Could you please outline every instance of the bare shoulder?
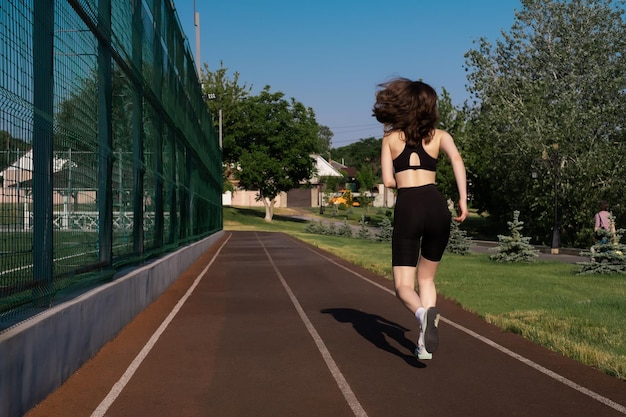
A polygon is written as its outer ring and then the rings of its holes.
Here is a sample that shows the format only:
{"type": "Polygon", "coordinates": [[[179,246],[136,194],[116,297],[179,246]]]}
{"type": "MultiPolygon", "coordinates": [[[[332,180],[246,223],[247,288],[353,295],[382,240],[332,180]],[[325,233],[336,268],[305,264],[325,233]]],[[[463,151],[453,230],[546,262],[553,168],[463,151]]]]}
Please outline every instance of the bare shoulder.
{"type": "Polygon", "coordinates": [[[390,149],[395,150],[399,148],[404,148],[404,142],[401,133],[398,131],[392,131],[387,133],[383,137],[383,144],[390,147],[390,149]]]}
{"type": "Polygon", "coordinates": [[[383,139],[384,140],[390,141],[401,140],[401,132],[399,131],[389,131],[384,134],[383,139]]]}
{"type": "Polygon", "coordinates": [[[441,142],[443,140],[453,140],[452,137],[447,131],[439,129],[435,129],[435,131],[434,138],[439,142],[441,142]]]}
{"type": "Polygon", "coordinates": [[[450,149],[455,147],[454,141],[451,135],[447,131],[438,129],[435,132],[434,138],[440,149],[442,149],[447,152],[450,149]]]}
{"type": "Polygon", "coordinates": [[[438,130],[435,135],[439,137],[438,138],[439,147],[450,159],[460,158],[459,152],[453,139],[451,135],[446,131],[442,130],[438,130]]]}

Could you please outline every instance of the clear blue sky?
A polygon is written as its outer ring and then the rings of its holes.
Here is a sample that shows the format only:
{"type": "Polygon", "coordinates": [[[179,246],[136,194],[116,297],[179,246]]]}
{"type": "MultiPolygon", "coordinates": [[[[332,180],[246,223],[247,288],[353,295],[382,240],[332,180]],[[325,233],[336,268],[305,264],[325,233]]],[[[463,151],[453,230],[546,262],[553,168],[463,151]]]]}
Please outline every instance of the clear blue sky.
{"type": "MultiPolygon", "coordinates": [[[[467,98],[464,53],[475,47],[473,42],[483,36],[493,43],[501,36],[501,30],[509,31],[514,19],[514,12],[521,7],[520,0],[442,0],[438,1],[398,0],[377,1],[333,0],[299,1],[289,0],[195,0],[195,7],[200,16],[200,62],[209,64],[209,70],[217,70],[221,61],[231,74],[236,71],[240,74],[239,81],[253,87],[253,95],[269,84],[272,91],[280,91],[314,110],[319,124],[327,126],[334,132],[332,147],[341,147],[366,137],[382,137],[382,128],[370,114],[377,85],[397,75],[430,83],[440,94],[443,86],[450,94],[454,104],[460,104],[467,98]]],[[[191,50],[195,56],[194,0],[173,0],[191,50]]]]}

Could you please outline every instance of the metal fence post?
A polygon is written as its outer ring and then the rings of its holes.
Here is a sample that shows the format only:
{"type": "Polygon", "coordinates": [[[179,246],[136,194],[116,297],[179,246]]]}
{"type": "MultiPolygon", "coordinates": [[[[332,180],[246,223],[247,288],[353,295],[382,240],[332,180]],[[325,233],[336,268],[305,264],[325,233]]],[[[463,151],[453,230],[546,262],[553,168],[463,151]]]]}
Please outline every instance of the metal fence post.
{"type": "Polygon", "coordinates": [[[34,106],[33,123],[33,176],[32,181],[33,195],[33,269],[35,288],[34,300],[36,304],[45,304],[53,289],[52,282],[53,272],[53,120],[54,74],[53,62],[54,26],[54,0],[35,0],[33,11],[33,102],[34,106]]]}
{"type": "MultiPolygon", "coordinates": [[[[144,178],[145,171],[144,164],[143,94],[142,85],[135,82],[133,90],[133,114],[132,118],[133,128],[132,127],[133,141],[132,149],[133,151],[133,229],[132,233],[133,245],[133,252],[137,254],[143,254],[144,250],[144,236],[143,232],[144,224],[143,220],[144,212],[143,208],[144,178]]],[[[133,0],[133,13],[132,54],[133,64],[136,69],[141,69],[143,65],[142,42],[145,29],[143,25],[142,12],[142,4],[141,0],[133,0]]]]}
{"type": "MultiPolygon", "coordinates": [[[[98,193],[99,223],[99,259],[101,264],[108,266],[112,264],[112,235],[113,213],[112,172],[112,63],[112,57],[109,40],[98,39],[98,133],[99,141],[98,164],[98,193]]],[[[110,39],[111,27],[111,0],[98,0],[98,20],[101,32],[110,35],[105,39],[110,39]]]]}
{"type": "MultiPolygon", "coordinates": [[[[153,244],[155,248],[163,248],[163,242],[164,223],[163,176],[163,119],[162,115],[155,112],[153,125],[154,133],[154,140],[153,144],[154,160],[155,181],[154,198],[154,237],[153,244]]],[[[162,44],[156,41],[153,46],[153,66],[154,70],[153,81],[153,90],[158,99],[162,100],[163,61],[162,44]]],[[[163,18],[160,7],[160,0],[154,0],[154,13],[155,23],[154,27],[155,35],[155,39],[159,38],[163,23],[162,22],[163,18]]]]}

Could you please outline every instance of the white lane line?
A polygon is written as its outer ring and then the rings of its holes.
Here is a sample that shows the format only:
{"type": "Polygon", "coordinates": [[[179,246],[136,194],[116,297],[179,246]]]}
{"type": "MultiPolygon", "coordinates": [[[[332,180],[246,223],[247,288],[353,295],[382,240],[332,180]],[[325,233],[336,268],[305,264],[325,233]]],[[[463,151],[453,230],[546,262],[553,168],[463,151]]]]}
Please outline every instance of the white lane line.
{"type": "MultiPolygon", "coordinates": [[[[565,385],[621,413],[626,414],[626,407],[580,385],[530,360],[469,329],[443,317],[440,319],[448,324],[511,357],[523,363],[565,385]]],[[[373,285],[387,292],[395,297],[395,292],[375,282],[343,265],[336,262],[322,253],[315,250],[292,237],[295,242],[328,261],[373,285]]]]}
{"type": "Polygon", "coordinates": [[[575,390],[590,397],[599,402],[626,415],[626,407],[625,407],[570,380],[532,361],[504,347],[477,333],[447,319],[440,317],[444,322],[498,350],[503,353],[533,368],[538,371],[575,390]]]}
{"type": "Polygon", "coordinates": [[[304,311],[299,302],[288,285],[280,271],[259,236],[255,233],[278,277],[305,326],[312,337],[328,368],[334,378],[346,401],[356,417],[368,417],[368,416],[345,378],[334,360],[325,344],[304,311]]]}
{"type": "Polygon", "coordinates": [[[151,337],[147,343],[131,363],[120,379],[114,385],[109,393],[98,406],[91,415],[91,417],[103,417],[113,403],[121,393],[143,361],[147,356],[155,345],[158,340],[193,292],[210,267],[214,262],[232,235],[230,233],[228,237],[221,245],[211,260],[203,270],[196,278],[193,283],[184,295],[178,302],[174,308],[151,337]]]}

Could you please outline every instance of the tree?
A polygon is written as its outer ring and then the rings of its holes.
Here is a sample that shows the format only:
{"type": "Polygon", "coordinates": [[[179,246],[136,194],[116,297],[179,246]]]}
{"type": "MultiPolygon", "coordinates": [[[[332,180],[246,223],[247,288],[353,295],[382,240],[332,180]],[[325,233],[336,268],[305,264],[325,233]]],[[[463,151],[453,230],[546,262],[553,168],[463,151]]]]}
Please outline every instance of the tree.
{"type": "Polygon", "coordinates": [[[357,172],[356,177],[360,187],[359,191],[361,195],[361,201],[365,203],[366,211],[367,212],[369,208],[370,202],[373,200],[371,191],[379,180],[379,177],[375,175],[374,171],[371,165],[367,164],[363,164],[357,172]]]}
{"type": "Polygon", "coordinates": [[[471,248],[472,238],[468,236],[466,231],[460,229],[460,224],[453,219],[457,216],[457,212],[454,206],[454,202],[450,199],[448,202],[448,206],[452,216],[450,223],[450,235],[448,244],[446,250],[451,253],[463,255],[469,255],[471,252],[471,248]]]}
{"type": "Polygon", "coordinates": [[[345,184],[346,176],[322,176],[319,181],[324,186],[322,191],[323,195],[323,200],[320,208],[323,213],[323,206],[327,204],[331,198],[334,193],[338,190],[339,186],[345,184]]]}
{"type": "Polygon", "coordinates": [[[26,152],[31,148],[31,145],[20,139],[14,138],[7,130],[0,130],[0,173],[13,164],[26,152]]]}
{"type": "Polygon", "coordinates": [[[520,211],[514,211],[513,221],[508,222],[509,228],[511,233],[509,236],[503,235],[498,235],[499,246],[495,247],[496,254],[490,255],[490,259],[499,262],[534,262],[538,256],[538,252],[530,243],[531,238],[523,236],[521,232],[525,223],[519,220],[520,211]]]}
{"type": "Polygon", "coordinates": [[[320,125],[318,134],[319,140],[319,154],[326,159],[330,161],[331,148],[332,138],[334,134],[330,128],[326,126],[320,125]]]}
{"type": "MultiPolygon", "coordinates": [[[[443,88],[441,93],[438,98],[439,122],[438,128],[445,130],[452,135],[458,148],[462,153],[465,143],[465,127],[466,123],[464,111],[458,109],[453,105],[451,97],[447,90],[443,88]]],[[[451,163],[448,158],[440,158],[436,175],[436,179],[438,188],[446,198],[457,201],[458,190],[451,163]]]]}
{"type": "Polygon", "coordinates": [[[234,72],[230,78],[228,74],[228,68],[224,67],[223,62],[220,62],[220,67],[216,72],[211,72],[205,62],[201,75],[202,92],[211,115],[215,128],[219,129],[219,113],[222,112],[223,148],[223,163],[228,167],[237,163],[241,149],[236,139],[233,135],[233,129],[240,121],[238,117],[240,113],[239,107],[244,99],[249,97],[253,86],[248,86],[246,83],[240,84],[238,72],[234,72]]]}
{"type": "Polygon", "coordinates": [[[315,169],[314,160],[309,156],[319,150],[318,127],[313,110],[294,99],[286,100],[282,92],[270,92],[270,87],[266,86],[258,96],[244,98],[237,107],[237,112],[233,118],[239,122],[232,124],[230,134],[236,144],[230,151],[232,160],[237,161],[235,176],[240,182],[240,186],[248,190],[259,190],[258,198],[263,201],[266,209],[265,220],[271,222],[276,196],[293,188],[310,178],[315,169]]]}
{"type": "Polygon", "coordinates": [[[343,164],[349,167],[358,167],[365,163],[370,164],[374,167],[376,176],[380,176],[380,155],[382,140],[372,137],[368,138],[362,139],[354,143],[338,148],[332,150],[332,159],[338,161],[342,161],[343,164]]]}
{"type": "Polygon", "coordinates": [[[609,219],[611,226],[608,230],[601,227],[597,231],[599,239],[594,244],[589,251],[584,251],[581,255],[590,257],[590,261],[578,263],[578,274],[611,274],[615,273],[626,274],[626,245],[621,242],[622,237],[626,231],[625,229],[618,229],[613,232],[614,218],[610,214],[609,219]]]}
{"type": "MultiPolygon", "coordinates": [[[[477,48],[466,53],[469,87],[474,99],[468,127],[468,163],[476,207],[503,219],[514,209],[522,210],[530,234],[542,243],[549,241],[553,223],[553,202],[558,199],[560,229],[563,244],[575,246],[589,245],[594,207],[600,199],[615,201],[626,193],[626,140],[624,128],[626,119],[626,24],[623,18],[623,1],[599,0],[523,0],[509,34],[504,32],[494,47],[484,38],[479,40],[477,48]],[[532,170],[537,173],[537,179],[530,178],[532,170]],[[551,153],[550,148],[558,149],[558,154],[551,153]]],[[[618,218],[626,212],[623,206],[615,210],[618,218]]]]}

